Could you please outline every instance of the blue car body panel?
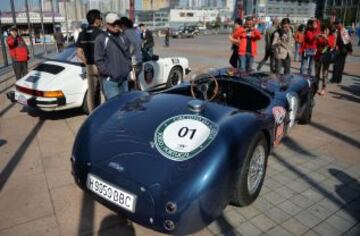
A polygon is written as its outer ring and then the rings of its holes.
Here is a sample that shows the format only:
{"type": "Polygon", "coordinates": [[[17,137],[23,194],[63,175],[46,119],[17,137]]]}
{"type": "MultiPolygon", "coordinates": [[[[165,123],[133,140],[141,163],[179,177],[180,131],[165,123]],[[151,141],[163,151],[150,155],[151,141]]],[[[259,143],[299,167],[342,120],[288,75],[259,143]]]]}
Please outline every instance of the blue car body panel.
{"type": "Polygon", "coordinates": [[[159,93],[131,92],[114,98],[108,101],[93,112],[81,127],[76,138],[72,155],[72,170],[76,183],[87,192],[86,181],[87,175],[90,173],[113,185],[132,193],[137,196],[135,214],[123,209],[93,194],[97,200],[116,212],[123,214],[128,218],[145,226],[164,233],[186,234],[194,232],[206,226],[219,216],[232,197],[237,173],[241,167],[248,148],[256,134],[264,132],[271,150],[275,138],[274,133],[274,118],[271,109],[276,106],[281,106],[288,110],[287,93],[292,92],[298,95],[301,104],[305,104],[309,94],[314,86],[311,78],[305,78],[299,75],[291,75],[287,77],[274,77],[270,75],[242,75],[230,72],[226,68],[210,72],[217,78],[221,86],[231,82],[251,89],[262,94],[264,100],[269,100],[265,108],[256,110],[244,110],[225,104],[210,102],[205,105],[203,110],[196,114],[210,120],[218,126],[218,133],[212,143],[194,157],[184,161],[174,161],[164,157],[154,146],[154,134],[160,123],[174,116],[186,114],[195,114],[189,109],[188,104],[194,98],[180,93],[190,88],[187,82],[179,86],[159,93]],[[176,203],[176,212],[172,213],[166,212],[165,207],[168,202],[176,203]],[[171,232],[164,227],[165,220],[170,220],[175,223],[175,228],[171,232]]]}

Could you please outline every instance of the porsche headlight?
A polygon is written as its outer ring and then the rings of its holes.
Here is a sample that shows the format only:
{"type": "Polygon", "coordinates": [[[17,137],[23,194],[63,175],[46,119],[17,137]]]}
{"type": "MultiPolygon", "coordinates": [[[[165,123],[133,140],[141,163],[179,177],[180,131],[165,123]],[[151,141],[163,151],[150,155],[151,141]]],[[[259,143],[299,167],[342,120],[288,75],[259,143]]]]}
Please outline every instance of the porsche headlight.
{"type": "Polygon", "coordinates": [[[289,118],[290,120],[289,125],[288,127],[290,128],[294,126],[297,112],[298,110],[299,104],[299,100],[297,94],[293,92],[290,92],[286,94],[286,96],[289,106],[289,118]]]}
{"type": "Polygon", "coordinates": [[[64,97],[64,95],[62,91],[58,90],[59,91],[43,91],[43,97],[52,98],[64,97]]]}

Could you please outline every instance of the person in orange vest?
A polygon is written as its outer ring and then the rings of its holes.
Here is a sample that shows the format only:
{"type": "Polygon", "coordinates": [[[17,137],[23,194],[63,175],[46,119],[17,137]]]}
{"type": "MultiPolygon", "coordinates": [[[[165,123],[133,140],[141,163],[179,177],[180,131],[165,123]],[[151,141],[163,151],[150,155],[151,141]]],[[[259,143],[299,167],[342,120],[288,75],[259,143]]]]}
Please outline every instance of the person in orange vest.
{"type": "Polygon", "coordinates": [[[21,78],[27,74],[28,72],[29,51],[27,46],[24,40],[21,36],[18,35],[18,29],[14,26],[12,26],[9,30],[10,34],[7,38],[6,41],[8,45],[10,53],[13,63],[13,67],[16,79],[17,80],[21,78]]]}
{"type": "Polygon", "coordinates": [[[239,53],[239,67],[240,71],[244,72],[248,72],[253,71],[252,67],[257,51],[257,41],[261,39],[261,35],[260,31],[255,28],[254,25],[253,18],[249,16],[246,20],[244,27],[240,27],[235,31],[230,39],[233,43],[237,42],[239,46],[238,55],[239,53]]]}

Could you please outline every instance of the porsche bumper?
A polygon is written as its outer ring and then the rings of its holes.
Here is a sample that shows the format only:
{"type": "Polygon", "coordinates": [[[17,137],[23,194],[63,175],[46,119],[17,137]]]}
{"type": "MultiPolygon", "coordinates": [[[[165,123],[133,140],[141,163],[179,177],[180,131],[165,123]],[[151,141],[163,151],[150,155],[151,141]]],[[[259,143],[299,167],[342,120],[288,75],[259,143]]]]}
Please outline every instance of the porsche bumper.
{"type": "Polygon", "coordinates": [[[18,94],[17,95],[15,91],[11,91],[6,94],[6,95],[8,99],[12,102],[17,102],[23,105],[24,105],[35,108],[42,109],[56,108],[61,106],[65,106],[66,104],[66,99],[65,97],[51,98],[41,100],[36,97],[28,96],[24,94],[18,94]],[[21,101],[20,102],[18,98],[22,95],[23,100],[21,101]]]}

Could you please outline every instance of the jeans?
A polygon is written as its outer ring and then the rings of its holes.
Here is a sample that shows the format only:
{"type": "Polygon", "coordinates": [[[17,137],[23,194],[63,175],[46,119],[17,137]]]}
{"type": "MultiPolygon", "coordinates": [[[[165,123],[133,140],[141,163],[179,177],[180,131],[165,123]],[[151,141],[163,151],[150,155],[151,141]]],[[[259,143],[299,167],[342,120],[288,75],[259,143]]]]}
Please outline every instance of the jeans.
{"type": "Polygon", "coordinates": [[[252,70],[252,66],[254,59],[254,57],[248,54],[247,54],[243,56],[239,56],[239,68],[241,72],[251,72],[252,70]]]}
{"type": "Polygon", "coordinates": [[[274,73],[276,72],[276,68],[274,54],[272,49],[266,49],[265,51],[265,55],[263,59],[259,62],[257,69],[259,71],[260,71],[262,67],[266,62],[268,59],[269,57],[270,59],[270,70],[273,74],[274,73]]]}
{"type": "Polygon", "coordinates": [[[314,62],[314,56],[307,56],[303,55],[301,59],[300,74],[304,74],[304,70],[307,69],[307,75],[310,75],[310,77],[312,73],[312,69],[314,62]]]}
{"type": "Polygon", "coordinates": [[[106,100],[108,100],[118,95],[120,95],[126,92],[128,92],[128,84],[127,80],[121,82],[117,81],[112,81],[108,79],[102,79],[101,81],[102,85],[102,89],[105,96],[106,100]]]}

